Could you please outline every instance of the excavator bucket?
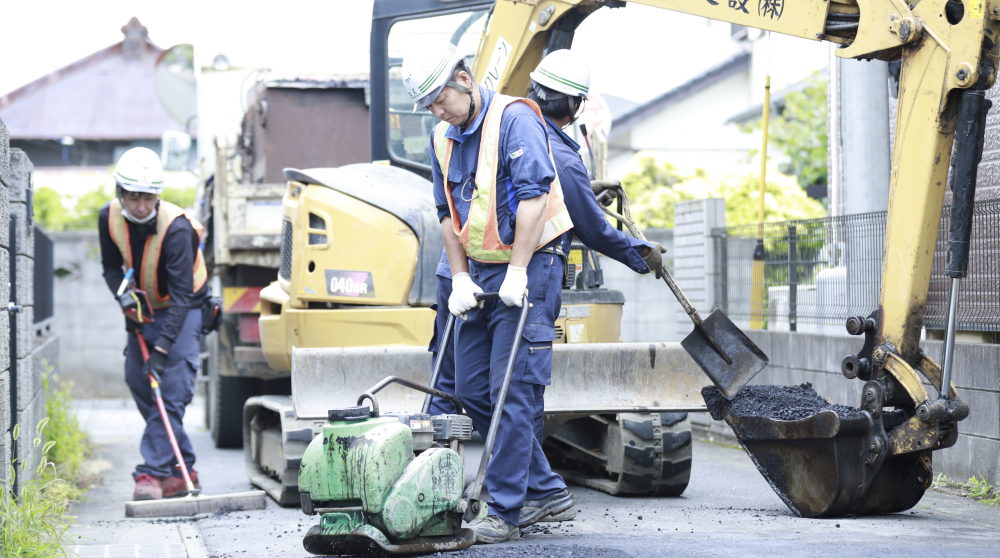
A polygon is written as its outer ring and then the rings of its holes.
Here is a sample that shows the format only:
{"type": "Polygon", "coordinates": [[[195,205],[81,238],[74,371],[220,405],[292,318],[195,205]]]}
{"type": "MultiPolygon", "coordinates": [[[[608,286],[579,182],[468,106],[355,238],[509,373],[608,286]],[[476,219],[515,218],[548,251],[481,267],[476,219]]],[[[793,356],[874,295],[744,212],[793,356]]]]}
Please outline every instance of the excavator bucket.
{"type": "MultiPolygon", "coordinates": [[[[722,396],[716,392],[714,407],[709,387],[703,392],[715,419],[724,418],[761,473],[776,493],[794,513],[801,517],[820,518],[900,512],[913,507],[929,486],[932,478],[930,452],[889,455],[882,417],[874,417],[867,411],[822,403],[826,408],[795,420],[772,418],[776,415],[788,417],[803,410],[800,401],[757,401],[751,406],[736,400],[732,404],[720,403],[722,396]],[[788,406],[782,410],[775,403],[788,406]]],[[[810,385],[798,386],[749,386],[745,389],[752,398],[770,387],[791,392],[807,390],[815,397],[810,385]]]]}

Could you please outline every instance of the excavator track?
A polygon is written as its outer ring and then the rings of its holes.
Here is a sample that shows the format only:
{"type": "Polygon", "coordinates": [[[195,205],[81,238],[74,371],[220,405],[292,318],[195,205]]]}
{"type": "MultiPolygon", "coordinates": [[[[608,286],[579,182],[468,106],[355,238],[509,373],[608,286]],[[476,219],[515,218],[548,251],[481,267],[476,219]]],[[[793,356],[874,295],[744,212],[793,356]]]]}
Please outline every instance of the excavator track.
{"type": "Polygon", "coordinates": [[[686,412],[671,413],[625,413],[594,415],[572,418],[563,422],[544,437],[543,447],[554,469],[568,481],[614,495],[680,496],[687,487],[690,476],[692,450],[690,421],[686,412]]]}

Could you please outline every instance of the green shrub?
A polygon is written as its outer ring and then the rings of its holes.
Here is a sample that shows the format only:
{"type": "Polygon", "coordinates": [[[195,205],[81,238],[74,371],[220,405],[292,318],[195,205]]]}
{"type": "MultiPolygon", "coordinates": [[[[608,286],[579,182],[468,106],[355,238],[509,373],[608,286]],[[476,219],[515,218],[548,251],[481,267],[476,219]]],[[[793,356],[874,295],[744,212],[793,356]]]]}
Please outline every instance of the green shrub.
{"type": "MultiPolygon", "coordinates": [[[[52,367],[43,359],[43,366],[46,370],[42,375],[46,396],[46,413],[49,419],[46,438],[55,442],[48,459],[55,465],[46,473],[52,478],[57,477],[67,481],[71,488],[81,489],[88,479],[83,478],[82,465],[91,453],[90,441],[81,428],[72,407],[72,381],[60,382],[58,375],[52,373],[52,367]]],[[[70,495],[70,499],[76,500],[83,491],[70,495]]]]}

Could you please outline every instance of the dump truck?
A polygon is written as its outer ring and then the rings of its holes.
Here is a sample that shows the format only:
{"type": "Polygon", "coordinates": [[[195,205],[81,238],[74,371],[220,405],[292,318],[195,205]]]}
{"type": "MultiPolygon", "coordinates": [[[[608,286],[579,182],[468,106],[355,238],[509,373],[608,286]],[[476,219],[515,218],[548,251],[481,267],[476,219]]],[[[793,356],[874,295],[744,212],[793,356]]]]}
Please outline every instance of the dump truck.
{"type": "MultiPolygon", "coordinates": [[[[287,187],[280,170],[287,165],[338,165],[369,160],[367,142],[347,141],[350,136],[366,138],[368,125],[367,76],[322,76],[275,78],[265,77],[252,83],[247,93],[238,136],[234,146],[217,136],[210,152],[214,164],[202,169],[206,179],[199,204],[202,222],[207,226],[205,253],[213,278],[213,291],[223,298],[223,319],[218,331],[206,337],[208,390],[205,420],[217,447],[237,448],[242,445],[242,411],[245,400],[254,395],[291,393],[288,372],[272,369],[264,358],[259,334],[260,291],[274,280],[280,267],[282,198],[287,187]]],[[[240,104],[239,90],[255,73],[240,68],[218,70],[206,67],[200,78],[199,101],[206,112],[218,111],[220,102],[227,107],[240,104]]],[[[222,117],[215,113],[211,125],[222,117]]]]}

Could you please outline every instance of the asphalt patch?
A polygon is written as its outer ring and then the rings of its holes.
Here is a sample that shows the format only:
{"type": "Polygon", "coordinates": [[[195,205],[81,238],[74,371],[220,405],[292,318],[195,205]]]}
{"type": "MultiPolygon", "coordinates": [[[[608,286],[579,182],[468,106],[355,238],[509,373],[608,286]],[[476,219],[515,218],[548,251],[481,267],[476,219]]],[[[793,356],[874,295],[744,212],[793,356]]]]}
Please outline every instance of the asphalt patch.
{"type": "MultiPolygon", "coordinates": [[[[630,558],[631,555],[618,548],[606,548],[578,545],[550,545],[524,544],[517,541],[495,545],[477,545],[461,551],[441,553],[440,556],[460,558],[520,558],[524,557],[539,558],[630,558]]],[[[439,556],[437,554],[424,556],[439,556]]]]}
{"type": "Polygon", "coordinates": [[[817,394],[810,382],[795,386],[759,385],[746,386],[738,392],[732,401],[727,401],[720,391],[713,385],[702,388],[702,394],[712,418],[716,420],[723,420],[725,415],[740,417],[756,417],[788,421],[804,419],[825,410],[832,410],[843,418],[854,418],[863,415],[858,409],[841,405],[831,404],[817,394]]]}

